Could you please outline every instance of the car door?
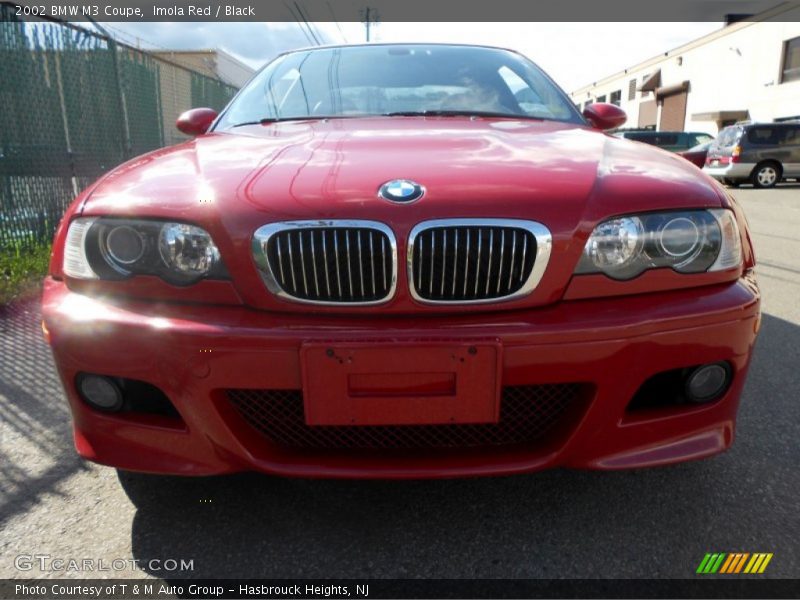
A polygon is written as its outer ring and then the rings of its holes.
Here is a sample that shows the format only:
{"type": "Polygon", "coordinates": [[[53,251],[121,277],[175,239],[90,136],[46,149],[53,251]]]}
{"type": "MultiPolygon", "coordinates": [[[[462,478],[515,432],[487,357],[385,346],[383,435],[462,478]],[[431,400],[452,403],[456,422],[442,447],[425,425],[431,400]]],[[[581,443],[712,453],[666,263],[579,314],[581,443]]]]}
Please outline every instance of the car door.
{"type": "Polygon", "coordinates": [[[680,136],[684,134],[672,132],[657,132],[649,143],[665,150],[676,152],[687,149],[680,136]]]}
{"type": "Polygon", "coordinates": [[[746,137],[748,144],[748,158],[747,162],[752,162],[757,164],[766,161],[774,161],[779,163],[785,171],[786,162],[790,162],[789,149],[778,142],[784,135],[784,128],[778,125],[768,124],[770,125],[756,125],[746,130],[746,137]]]}

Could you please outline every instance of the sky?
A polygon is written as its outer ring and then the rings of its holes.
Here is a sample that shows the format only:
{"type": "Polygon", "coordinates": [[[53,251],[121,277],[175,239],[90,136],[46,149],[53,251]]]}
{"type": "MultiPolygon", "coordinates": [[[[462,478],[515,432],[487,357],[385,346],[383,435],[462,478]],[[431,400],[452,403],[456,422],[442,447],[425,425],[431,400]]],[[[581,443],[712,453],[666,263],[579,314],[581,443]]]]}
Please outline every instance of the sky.
{"type": "MultiPolygon", "coordinates": [[[[512,48],[532,59],[568,92],[572,91],[721,28],[722,23],[704,22],[610,23],[420,23],[385,22],[373,27],[371,37],[374,42],[454,42],[484,44],[512,48]]],[[[302,26],[294,22],[272,23],[249,22],[245,23],[160,22],[156,23],[104,23],[119,40],[154,49],[175,49],[220,48],[254,68],[258,68],[282,51],[314,45],[317,40],[323,43],[361,43],[365,41],[365,29],[362,23],[317,22],[302,26]]]]}

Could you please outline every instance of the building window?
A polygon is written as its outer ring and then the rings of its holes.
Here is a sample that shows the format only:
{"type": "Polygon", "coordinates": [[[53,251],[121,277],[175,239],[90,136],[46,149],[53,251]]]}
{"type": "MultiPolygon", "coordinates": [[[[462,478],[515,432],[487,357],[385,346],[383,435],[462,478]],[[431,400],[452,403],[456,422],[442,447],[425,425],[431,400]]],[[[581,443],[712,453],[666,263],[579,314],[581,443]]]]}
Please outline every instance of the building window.
{"type": "Polygon", "coordinates": [[[614,105],[619,106],[621,105],[621,90],[616,90],[618,91],[611,92],[609,98],[609,102],[614,105]]]}
{"type": "Polygon", "coordinates": [[[604,95],[600,96],[598,96],[596,102],[601,103],[602,103],[606,102],[606,96],[604,95]]]}
{"type": "Polygon", "coordinates": [[[628,101],[635,100],[636,94],[636,88],[637,80],[634,78],[629,81],[628,94],[628,101]]]}
{"type": "MultiPolygon", "coordinates": [[[[647,81],[650,76],[650,73],[647,73],[642,76],[642,86],[647,81]]],[[[650,93],[649,90],[647,91],[642,91],[642,98],[649,97],[650,93]]]]}
{"type": "Polygon", "coordinates": [[[781,82],[786,82],[800,80],[800,37],[797,37],[784,42],[782,73],[781,82]]]}

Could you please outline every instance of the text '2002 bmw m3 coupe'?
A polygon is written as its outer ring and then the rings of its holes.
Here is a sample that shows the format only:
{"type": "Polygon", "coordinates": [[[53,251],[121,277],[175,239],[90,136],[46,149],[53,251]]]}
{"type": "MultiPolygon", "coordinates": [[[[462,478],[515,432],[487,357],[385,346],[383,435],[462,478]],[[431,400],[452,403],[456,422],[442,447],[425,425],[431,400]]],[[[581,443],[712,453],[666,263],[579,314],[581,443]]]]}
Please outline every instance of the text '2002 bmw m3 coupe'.
{"type": "Polygon", "coordinates": [[[73,413],[75,446],[82,457],[126,470],[193,475],[255,470],[274,474],[325,477],[433,477],[517,473],[557,466],[612,469],[659,465],[714,455],[731,445],[738,406],[760,320],[753,253],[743,212],[725,189],[677,155],[604,134],[623,123],[626,115],[614,105],[594,104],[580,114],[562,91],[532,63],[514,52],[495,48],[445,45],[371,45],[322,48],[285,53],[258,73],[221,114],[198,108],[182,115],[177,126],[195,139],[138,157],[109,172],[75,199],[59,227],[43,297],[44,325],[73,413]]]}

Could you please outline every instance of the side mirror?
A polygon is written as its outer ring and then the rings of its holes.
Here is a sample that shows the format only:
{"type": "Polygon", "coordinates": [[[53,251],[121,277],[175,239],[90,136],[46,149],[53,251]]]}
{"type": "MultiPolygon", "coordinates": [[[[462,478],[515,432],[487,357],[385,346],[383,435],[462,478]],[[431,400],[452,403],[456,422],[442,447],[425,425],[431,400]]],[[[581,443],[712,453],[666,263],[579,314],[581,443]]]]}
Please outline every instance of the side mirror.
{"type": "Polygon", "coordinates": [[[624,124],[627,119],[627,115],[622,109],[615,105],[606,103],[594,103],[586,107],[583,111],[583,115],[594,128],[601,130],[609,130],[617,128],[624,124]]]}
{"type": "Polygon", "coordinates": [[[184,112],[179,116],[176,122],[176,128],[183,133],[192,136],[201,135],[205,133],[216,118],[218,113],[212,109],[208,108],[196,108],[184,112]]]}

